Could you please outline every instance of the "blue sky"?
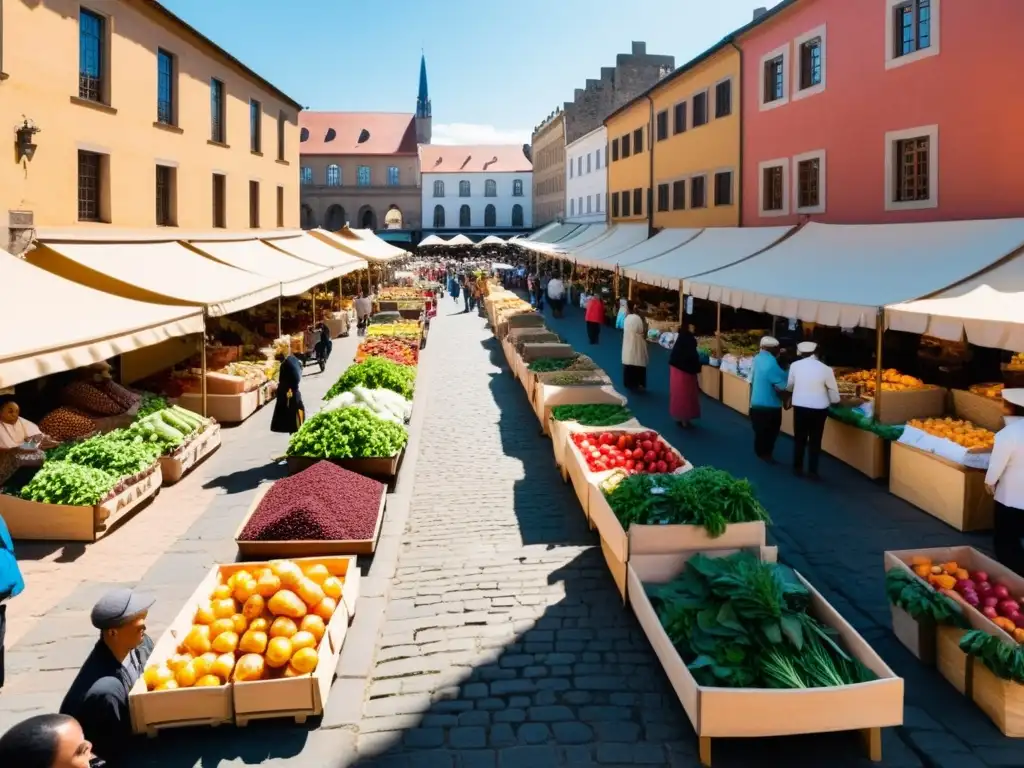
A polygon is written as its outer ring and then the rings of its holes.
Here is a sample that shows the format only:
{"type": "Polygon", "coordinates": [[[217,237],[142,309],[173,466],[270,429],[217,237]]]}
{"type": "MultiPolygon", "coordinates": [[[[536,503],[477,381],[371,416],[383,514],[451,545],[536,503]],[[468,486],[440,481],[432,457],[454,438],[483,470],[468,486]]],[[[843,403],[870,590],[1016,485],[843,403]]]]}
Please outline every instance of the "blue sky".
{"type": "Polygon", "coordinates": [[[166,6],[305,106],[317,110],[410,112],[414,110],[421,48],[426,53],[434,122],[434,140],[438,143],[528,143],[531,129],[589,79],[598,77],[602,66],[613,66],[616,54],[630,51],[631,40],[646,41],[648,53],[675,55],[677,67],[750,19],[755,6],[773,6],[777,0],[517,0],[513,3],[484,0],[392,0],[386,3],[320,0],[162,0],[166,6]]]}

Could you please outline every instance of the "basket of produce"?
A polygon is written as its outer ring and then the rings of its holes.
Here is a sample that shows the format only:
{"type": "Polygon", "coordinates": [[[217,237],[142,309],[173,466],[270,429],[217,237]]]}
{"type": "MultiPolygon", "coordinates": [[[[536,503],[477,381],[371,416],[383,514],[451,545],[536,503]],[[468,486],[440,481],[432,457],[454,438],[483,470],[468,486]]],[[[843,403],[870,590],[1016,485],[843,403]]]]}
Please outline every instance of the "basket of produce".
{"type": "Polygon", "coordinates": [[[867,399],[880,399],[880,405],[876,410],[876,417],[884,424],[903,424],[913,418],[923,418],[940,416],[945,412],[946,402],[946,390],[937,386],[926,384],[918,378],[902,374],[894,369],[887,369],[882,372],[882,390],[880,398],[877,394],[876,370],[857,370],[839,373],[836,381],[860,385],[860,395],[867,399]]]}
{"type": "MultiPolygon", "coordinates": [[[[599,483],[590,484],[589,519],[600,534],[602,551],[622,597],[627,600],[626,566],[630,558],[637,555],[764,546],[769,517],[750,482],[710,466],[703,466],[678,474],[617,471],[599,483]]],[[[628,447],[628,438],[617,441],[628,447]]],[[[664,468],[668,471],[671,461],[670,457],[664,468]]]]}
{"type": "Polygon", "coordinates": [[[384,516],[386,488],[383,484],[325,461],[320,461],[305,470],[259,490],[235,537],[239,552],[244,557],[278,558],[338,554],[372,554],[375,549],[384,516]]]}
{"type": "Polygon", "coordinates": [[[408,440],[408,433],[405,427],[391,420],[380,417],[368,408],[350,406],[320,412],[305,422],[292,436],[287,449],[287,461],[290,474],[295,474],[324,459],[357,473],[371,477],[392,480],[397,474],[402,453],[408,440]]]}
{"type": "Polygon", "coordinates": [[[864,731],[870,760],[881,761],[881,728],[903,724],[904,684],[848,622],[798,572],[774,562],[776,553],[772,547],[755,551],[722,550],[674,555],[645,555],[632,558],[627,567],[632,608],[698,736],[701,764],[712,765],[712,739],[786,736],[841,731],[864,731]]]}
{"type": "Polygon", "coordinates": [[[967,391],[955,389],[951,390],[953,398],[953,411],[957,418],[972,422],[976,425],[994,431],[999,431],[1005,425],[1002,396],[1002,391],[1005,386],[1001,383],[992,383],[971,386],[967,391]]]}
{"type": "Polygon", "coordinates": [[[520,331],[507,337],[511,342],[513,347],[517,353],[521,355],[526,344],[550,343],[557,344],[562,343],[562,339],[558,334],[551,332],[544,328],[537,328],[533,329],[520,329],[520,331]]]}
{"type": "Polygon", "coordinates": [[[393,336],[370,338],[360,343],[355,354],[355,361],[359,363],[370,357],[380,357],[404,365],[415,366],[418,362],[419,338],[411,339],[404,337],[393,336]]]}
{"type": "Polygon", "coordinates": [[[159,459],[165,484],[172,484],[180,480],[183,475],[216,450],[221,444],[220,424],[179,406],[169,406],[161,397],[164,407],[149,411],[137,419],[128,430],[137,440],[154,442],[162,447],[162,451],[159,459]]]}
{"type": "Polygon", "coordinates": [[[315,558],[220,565],[212,569],[156,644],[145,671],[128,694],[132,730],[152,734],[166,728],[232,722],[243,727],[252,719],[288,717],[300,723],[323,712],[347,630],[358,597],[359,573],[354,557],[328,556],[315,558]]]}
{"type": "MultiPolygon", "coordinates": [[[[569,480],[564,466],[566,446],[571,435],[577,431],[592,432],[594,428],[611,427],[630,429],[643,429],[626,406],[626,399],[611,389],[598,389],[585,403],[569,402],[547,406],[547,432],[551,437],[556,466],[561,470],[563,480],[569,480]]],[[[579,394],[579,390],[564,390],[568,395],[579,394]]]]}
{"type": "Polygon", "coordinates": [[[986,453],[991,452],[994,445],[995,433],[990,430],[977,426],[968,421],[948,417],[944,418],[913,419],[907,422],[907,427],[911,427],[943,440],[946,440],[964,448],[969,453],[986,453]]]}
{"type": "Polygon", "coordinates": [[[413,397],[417,368],[400,364],[381,358],[370,358],[360,363],[349,366],[323,397],[324,401],[329,400],[359,385],[368,389],[387,389],[397,393],[409,400],[413,397]]]}
{"type": "Polygon", "coordinates": [[[600,370],[591,371],[558,371],[545,375],[543,384],[547,386],[564,387],[598,387],[610,385],[611,380],[606,373],[600,370]]]}

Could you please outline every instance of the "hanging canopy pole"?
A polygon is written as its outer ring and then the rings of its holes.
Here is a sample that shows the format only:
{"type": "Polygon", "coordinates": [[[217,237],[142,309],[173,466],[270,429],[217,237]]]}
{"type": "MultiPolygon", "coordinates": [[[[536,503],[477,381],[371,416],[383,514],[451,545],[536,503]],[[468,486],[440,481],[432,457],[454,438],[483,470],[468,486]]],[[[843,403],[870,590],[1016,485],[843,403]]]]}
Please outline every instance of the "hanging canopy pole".
{"type": "Polygon", "coordinates": [[[338,280],[338,311],[341,312],[342,310],[342,300],[343,294],[342,279],[339,275],[338,280]]]}
{"type": "Polygon", "coordinates": [[[634,280],[631,278],[627,278],[627,299],[633,302],[634,296],[634,280]]]}
{"type": "Polygon", "coordinates": [[[314,325],[316,322],[316,301],[315,297],[316,293],[316,285],[311,289],[312,311],[312,320],[314,325]]]}
{"type": "Polygon", "coordinates": [[[876,347],[875,394],[872,421],[879,422],[881,413],[882,388],[883,368],[883,345],[884,323],[885,318],[884,313],[884,308],[877,308],[876,319],[876,347]]]}
{"type": "Polygon", "coordinates": [[[207,378],[207,364],[206,341],[205,316],[203,330],[200,340],[201,346],[201,414],[204,418],[208,416],[207,378]]]}
{"type": "Polygon", "coordinates": [[[282,298],[279,292],[277,303],[277,324],[278,338],[284,335],[283,331],[282,316],[282,298]]]}
{"type": "Polygon", "coordinates": [[[679,294],[679,304],[678,317],[680,329],[680,333],[683,329],[683,327],[685,308],[685,302],[684,291],[682,281],[680,281],[679,294]]]}
{"type": "Polygon", "coordinates": [[[716,315],[716,329],[715,333],[716,343],[716,357],[721,359],[722,355],[721,330],[721,301],[717,302],[716,315]]]}

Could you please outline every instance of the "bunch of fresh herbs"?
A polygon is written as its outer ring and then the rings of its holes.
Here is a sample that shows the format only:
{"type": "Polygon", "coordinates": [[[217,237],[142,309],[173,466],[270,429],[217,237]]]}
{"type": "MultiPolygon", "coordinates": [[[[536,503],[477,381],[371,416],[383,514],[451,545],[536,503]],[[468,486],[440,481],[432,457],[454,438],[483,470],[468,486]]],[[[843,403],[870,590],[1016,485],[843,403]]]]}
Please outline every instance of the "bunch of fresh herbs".
{"type": "Polygon", "coordinates": [[[539,358],[529,363],[528,368],[531,372],[540,373],[560,371],[567,369],[574,361],[576,356],[564,358],[539,358]]]}
{"type": "Polygon", "coordinates": [[[980,630],[970,630],[963,635],[959,644],[962,651],[971,656],[977,657],[996,677],[1024,685],[1024,648],[1015,642],[1011,644],[999,638],[980,630]]]}
{"type": "Polygon", "coordinates": [[[572,421],[584,426],[611,426],[621,424],[632,418],[632,413],[628,408],[615,404],[569,404],[552,407],[552,417],[558,421],[572,421]]]}
{"type": "Polygon", "coordinates": [[[968,628],[969,624],[959,604],[950,598],[929,587],[909,572],[900,568],[893,568],[886,572],[885,588],[888,599],[894,605],[902,609],[917,621],[930,621],[940,625],[968,628]]]}

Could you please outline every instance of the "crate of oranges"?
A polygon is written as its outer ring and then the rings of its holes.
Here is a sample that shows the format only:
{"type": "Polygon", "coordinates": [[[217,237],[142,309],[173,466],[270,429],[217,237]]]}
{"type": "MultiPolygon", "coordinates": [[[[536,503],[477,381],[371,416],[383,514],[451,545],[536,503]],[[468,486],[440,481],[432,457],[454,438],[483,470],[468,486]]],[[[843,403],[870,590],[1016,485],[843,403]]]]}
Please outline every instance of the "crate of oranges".
{"type": "Polygon", "coordinates": [[[243,726],[253,719],[288,717],[300,723],[323,712],[347,629],[358,596],[359,574],[355,557],[338,556],[217,565],[209,572],[154,648],[143,675],[130,692],[129,701],[133,731],[153,735],[163,728],[232,722],[243,726]]]}
{"type": "Polygon", "coordinates": [[[970,421],[948,417],[944,418],[912,419],[907,422],[907,426],[915,428],[933,436],[950,441],[966,449],[972,453],[978,453],[991,452],[995,438],[995,433],[990,430],[977,426],[970,421]]]}

